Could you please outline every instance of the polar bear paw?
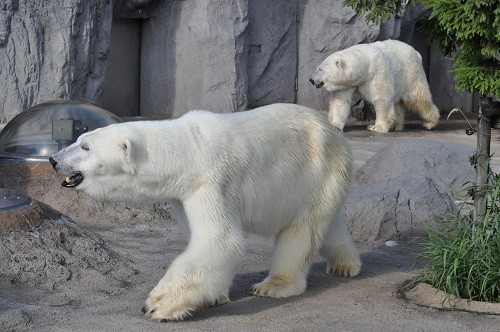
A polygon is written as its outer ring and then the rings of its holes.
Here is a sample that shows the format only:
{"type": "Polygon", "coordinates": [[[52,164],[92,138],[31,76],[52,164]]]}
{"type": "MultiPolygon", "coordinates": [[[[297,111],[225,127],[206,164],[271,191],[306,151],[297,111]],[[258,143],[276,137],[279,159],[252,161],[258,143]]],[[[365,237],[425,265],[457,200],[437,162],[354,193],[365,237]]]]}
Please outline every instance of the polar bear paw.
{"type": "Polygon", "coordinates": [[[424,121],[422,124],[423,128],[428,129],[426,130],[430,130],[434,128],[438,123],[438,121],[424,121]]]}
{"type": "Polygon", "coordinates": [[[187,317],[191,316],[194,310],[202,308],[225,304],[225,303],[229,302],[229,298],[227,294],[222,294],[216,299],[202,303],[196,304],[191,301],[186,297],[174,298],[169,296],[168,292],[160,293],[162,292],[155,292],[155,294],[150,294],[143,307],[142,310],[146,317],[163,322],[170,321],[179,321],[183,320],[187,317]]]}
{"type": "Polygon", "coordinates": [[[366,128],[369,130],[374,132],[383,133],[387,133],[389,132],[389,128],[385,126],[375,125],[370,125],[366,128]]]}
{"type": "Polygon", "coordinates": [[[143,307],[142,310],[146,317],[163,322],[168,321],[180,321],[189,316],[191,316],[195,308],[184,303],[177,303],[169,299],[158,296],[152,297],[150,296],[143,307]]]}
{"type": "Polygon", "coordinates": [[[291,296],[298,295],[304,292],[306,287],[306,282],[305,278],[302,280],[297,281],[297,278],[293,278],[289,276],[283,275],[275,275],[273,276],[268,276],[266,279],[259,283],[254,285],[251,291],[251,295],[278,298],[282,298],[291,296]]]}
{"type": "Polygon", "coordinates": [[[344,127],[344,123],[343,123],[339,121],[334,120],[330,120],[330,123],[335,127],[341,131],[343,131],[344,127]]]}
{"type": "Polygon", "coordinates": [[[329,274],[342,277],[353,277],[359,274],[361,268],[361,264],[341,263],[336,263],[334,264],[328,264],[327,266],[326,273],[329,274]]]}
{"type": "Polygon", "coordinates": [[[396,123],[394,126],[393,130],[398,131],[402,131],[404,128],[404,123],[396,123]]]}

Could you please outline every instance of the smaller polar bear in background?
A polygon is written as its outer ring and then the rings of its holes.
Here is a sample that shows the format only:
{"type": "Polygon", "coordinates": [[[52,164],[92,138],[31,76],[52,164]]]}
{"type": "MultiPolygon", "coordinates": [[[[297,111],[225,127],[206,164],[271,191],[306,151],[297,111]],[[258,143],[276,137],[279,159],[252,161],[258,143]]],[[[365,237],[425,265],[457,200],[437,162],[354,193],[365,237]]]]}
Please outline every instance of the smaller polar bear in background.
{"type": "Polygon", "coordinates": [[[143,310],[148,317],[159,320],[181,320],[195,309],[227,302],[230,287],[245,250],[244,231],[275,237],[275,245],[269,276],[253,287],[252,293],[259,296],[286,297],[300,294],[306,289],[306,280],[311,262],[318,251],[328,262],[327,273],[343,276],[354,276],[359,273],[361,262],[344,219],[342,209],[350,184],[352,169],[351,150],[343,135],[320,113],[301,106],[289,104],[274,104],[249,111],[230,114],[217,114],[204,111],[192,111],[176,120],[132,122],[112,125],[84,134],[72,145],[60,151],[49,159],[56,171],[68,175],[62,185],[85,193],[96,199],[135,202],[164,202],[171,199],[174,218],[188,229],[189,243],[185,251],[172,262],[166,273],[150,293],[143,310]]]}
{"type": "Polygon", "coordinates": [[[309,81],[318,88],[324,87],[328,91],[332,92],[328,117],[332,124],[342,130],[349,115],[352,102],[361,97],[374,105],[376,116],[375,124],[368,126],[369,130],[386,134],[391,129],[402,130],[404,126],[404,116],[405,106],[419,115],[423,121],[423,127],[429,130],[436,126],[439,121],[439,111],[433,103],[430,91],[423,68],[421,56],[414,48],[407,44],[396,40],[388,40],[365,44],[360,44],[334,53],[324,60],[317,68],[309,81]]]}

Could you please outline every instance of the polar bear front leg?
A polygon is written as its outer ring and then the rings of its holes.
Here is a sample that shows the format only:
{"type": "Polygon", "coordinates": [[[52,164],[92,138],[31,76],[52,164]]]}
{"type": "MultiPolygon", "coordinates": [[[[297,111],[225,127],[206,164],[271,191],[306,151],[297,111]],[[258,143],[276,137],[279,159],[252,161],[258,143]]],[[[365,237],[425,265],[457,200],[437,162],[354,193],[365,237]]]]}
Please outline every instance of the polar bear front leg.
{"type": "Polygon", "coordinates": [[[330,97],[329,102],[329,106],[328,119],[331,124],[341,130],[343,130],[351,109],[352,99],[355,89],[354,88],[350,89],[341,90],[337,91],[333,91],[330,97]]]}
{"type": "Polygon", "coordinates": [[[395,121],[396,117],[394,106],[392,103],[385,100],[381,100],[372,102],[375,110],[376,116],[375,125],[369,125],[367,129],[371,131],[382,133],[387,133],[393,125],[395,121]]]}
{"type": "Polygon", "coordinates": [[[186,251],[174,260],[164,276],[150,293],[143,308],[144,314],[149,318],[162,321],[181,320],[190,315],[196,309],[225,303],[229,301],[228,294],[237,267],[243,256],[244,238],[239,219],[232,212],[238,210],[229,208],[230,203],[223,204],[223,198],[219,191],[211,191],[211,194],[201,193],[183,202],[185,214],[189,222],[190,234],[190,240],[186,251]]]}
{"type": "Polygon", "coordinates": [[[253,286],[251,293],[258,296],[265,296],[277,298],[286,297],[302,294],[306,288],[306,279],[311,260],[316,250],[311,240],[314,236],[311,233],[313,228],[310,223],[298,221],[293,223],[289,226],[283,229],[275,238],[275,245],[270,272],[268,276],[261,282],[253,286]]]}

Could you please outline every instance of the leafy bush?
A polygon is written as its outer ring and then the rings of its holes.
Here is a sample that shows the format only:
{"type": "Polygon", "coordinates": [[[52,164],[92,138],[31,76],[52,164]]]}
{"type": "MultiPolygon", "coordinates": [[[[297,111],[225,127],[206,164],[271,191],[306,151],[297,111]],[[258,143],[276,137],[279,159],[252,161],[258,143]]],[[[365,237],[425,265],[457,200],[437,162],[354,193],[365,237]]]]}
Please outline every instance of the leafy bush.
{"type": "Polygon", "coordinates": [[[421,0],[431,12],[429,19],[426,25],[429,39],[437,40],[443,52],[447,54],[451,54],[455,57],[454,71],[457,88],[486,95],[500,96],[500,1],[484,0],[421,0]],[[457,44],[460,49],[454,49],[457,44]]]}
{"type": "Polygon", "coordinates": [[[461,298],[489,302],[500,302],[500,174],[491,173],[490,178],[490,184],[484,189],[485,201],[485,214],[481,220],[474,220],[470,214],[463,215],[459,212],[449,218],[440,221],[435,229],[428,230],[427,235],[422,244],[424,251],[416,255],[421,258],[426,260],[427,264],[424,268],[422,274],[414,280],[413,284],[417,282],[426,282],[443,291],[461,298]]]}
{"type": "MultiPolygon", "coordinates": [[[[403,1],[399,0],[344,0],[343,3],[345,6],[349,6],[353,8],[356,13],[364,14],[367,20],[376,23],[380,23],[401,12],[405,9],[407,5],[403,4],[403,1]]],[[[412,0],[407,4],[412,5],[415,3],[415,0],[412,0]]]]}

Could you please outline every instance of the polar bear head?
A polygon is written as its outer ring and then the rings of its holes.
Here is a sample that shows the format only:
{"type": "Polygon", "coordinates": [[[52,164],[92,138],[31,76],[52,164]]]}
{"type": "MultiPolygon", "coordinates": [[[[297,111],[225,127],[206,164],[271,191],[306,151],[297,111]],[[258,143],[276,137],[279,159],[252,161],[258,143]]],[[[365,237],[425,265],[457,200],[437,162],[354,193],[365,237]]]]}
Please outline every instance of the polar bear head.
{"type": "Polygon", "coordinates": [[[334,53],[328,57],[317,67],[310,80],[310,82],[318,88],[324,87],[326,90],[331,92],[359,86],[368,67],[367,59],[356,48],[351,48],[334,53]]]}
{"type": "Polygon", "coordinates": [[[141,157],[140,138],[132,132],[126,130],[127,127],[122,124],[117,124],[95,130],[80,136],[75,143],[63,149],[48,159],[56,172],[66,175],[66,179],[60,184],[64,187],[82,191],[95,198],[108,200],[123,199],[122,195],[127,195],[127,184],[130,184],[137,170],[138,161],[141,157]]]}

